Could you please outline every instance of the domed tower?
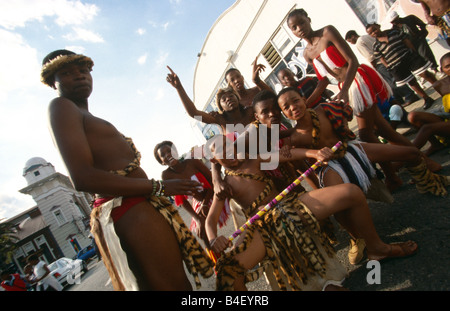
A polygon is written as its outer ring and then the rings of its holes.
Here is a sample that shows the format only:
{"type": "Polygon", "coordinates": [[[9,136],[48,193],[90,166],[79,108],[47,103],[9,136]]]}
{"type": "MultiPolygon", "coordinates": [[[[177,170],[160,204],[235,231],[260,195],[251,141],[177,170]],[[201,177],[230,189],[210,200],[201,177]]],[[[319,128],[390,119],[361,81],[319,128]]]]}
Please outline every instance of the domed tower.
{"type": "Polygon", "coordinates": [[[27,182],[27,186],[19,191],[32,196],[51,231],[65,256],[71,258],[75,256],[80,249],[90,244],[90,240],[88,237],[90,229],[89,226],[90,204],[91,198],[89,194],[77,192],[68,177],[57,172],[52,164],[39,157],[33,157],[27,161],[23,170],[23,175],[27,182]]]}
{"type": "Polygon", "coordinates": [[[33,157],[27,161],[23,170],[23,175],[27,181],[27,184],[30,185],[51,175],[56,173],[53,165],[42,158],[38,157],[33,157]]]}

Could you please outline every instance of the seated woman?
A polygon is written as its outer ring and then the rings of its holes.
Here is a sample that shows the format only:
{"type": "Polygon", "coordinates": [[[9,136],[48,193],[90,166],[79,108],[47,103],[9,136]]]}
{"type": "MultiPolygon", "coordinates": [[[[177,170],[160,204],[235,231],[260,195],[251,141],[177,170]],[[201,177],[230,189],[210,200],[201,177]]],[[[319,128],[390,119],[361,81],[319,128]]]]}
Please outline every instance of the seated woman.
{"type": "MultiPolygon", "coordinates": [[[[217,234],[217,223],[220,212],[223,207],[223,200],[215,195],[206,223],[207,234],[213,251],[221,255],[216,265],[218,290],[245,290],[245,284],[259,276],[259,271],[248,273],[257,263],[271,262],[275,270],[275,274],[282,290],[290,288],[296,290],[327,290],[336,289],[348,273],[335,255],[334,251],[317,223],[333,214],[337,221],[350,233],[357,238],[365,239],[367,243],[367,254],[369,259],[380,261],[389,258],[411,256],[417,251],[418,245],[412,241],[396,244],[386,244],[379,237],[374,226],[367,203],[362,191],[354,184],[341,184],[308,192],[302,191],[291,191],[271,209],[243,232],[244,240],[228,252],[224,252],[231,244],[231,240],[217,234]]],[[[329,148],[316,150],[293,148],[289,158],[277,151],[257,158],[248,157],[238,160],[236,146],[224,136],[218,136],[211,145],[212,161],[220,162],[227,170],[225,180],[233,190],[233,198],[244,208],[247,216],[252,217],[276,197],[279,193],[272,181],[264,175],[260,165],[265,161],[271,161],[272,156],[281,162],[311,158],[326,163],[333,155],[329,148]]]]}
{"type": "Polygon", "coordinates": [[[417,128],[420,128],[413,143],[419,149],[423,147],[428,141],[432,145],[423,153],[430,155],[448,146],[448,142],[447,140],[450,136],[450,109],[450,52],[443,55],[440,60],[441,71],[445,73],[446,77],[433,84],[433,86],[437,92],[441,95],[443,104],[438,112],[432,113],[417,111],[411,112],[408,116],[409,122],[417,128]]]}
{"type": "MultiPolygon", "coordinates": [[[[202,239],[208,247],[208,240],[204,228],[205,221],[208,214],[214,192],[212,186],[212,182],[211,173],[207,166],[199,159],[179,159],[175,145],[170,141],[163,141],[155,146],[154,151],[154,155],[156,159],[160,164],[169,166],[162,173],[162,180],[179,179],[191,179],[199,182],[203,185],[190,196],[178,194],[174,196],[176,206],[182,205],[192,217],[190,230],[202,239]]],[[[219,221],[220,227],[224,226],[228,218],[229,212],[229,207],[227,203],[221,214],[219,221]]]]}

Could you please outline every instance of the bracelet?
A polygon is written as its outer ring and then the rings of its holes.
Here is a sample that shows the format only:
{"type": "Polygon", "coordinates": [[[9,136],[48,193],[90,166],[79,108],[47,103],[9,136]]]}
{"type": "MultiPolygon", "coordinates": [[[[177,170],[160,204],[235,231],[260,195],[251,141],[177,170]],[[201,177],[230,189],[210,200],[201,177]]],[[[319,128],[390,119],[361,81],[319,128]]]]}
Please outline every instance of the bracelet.
{"type": "Polygon", "coordinates": [[[159,188],[155,195],[158,196],[164,196],[164,185],[161,180],[158,180],[159,188]]]}
{"type": "Polygon", "coordinates": [[[152,181],[152,190],[151,195],[155,195],[156,193],[157,183],[154,179],[150,180],[152,181]]]}

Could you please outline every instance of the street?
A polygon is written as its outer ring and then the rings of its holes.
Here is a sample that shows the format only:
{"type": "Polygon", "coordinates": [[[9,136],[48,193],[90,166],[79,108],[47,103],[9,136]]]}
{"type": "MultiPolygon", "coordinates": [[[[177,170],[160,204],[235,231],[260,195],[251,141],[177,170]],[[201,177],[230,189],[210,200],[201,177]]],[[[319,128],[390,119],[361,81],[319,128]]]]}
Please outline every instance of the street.
{"type": "Polygon", "coordinates": [[[81,280],[80,284],[69,285],[64,289],[67,291],[114,291],[107,271],[102,261],[99,261],[95,258],[88,263],[88,271],[81,275],[81,280]]]}

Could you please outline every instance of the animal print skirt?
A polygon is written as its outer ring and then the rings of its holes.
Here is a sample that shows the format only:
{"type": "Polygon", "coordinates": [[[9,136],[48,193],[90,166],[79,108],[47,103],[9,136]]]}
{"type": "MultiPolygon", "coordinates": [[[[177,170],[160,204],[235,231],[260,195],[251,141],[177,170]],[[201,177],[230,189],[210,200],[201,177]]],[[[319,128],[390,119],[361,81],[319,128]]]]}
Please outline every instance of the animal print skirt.
{"type": "Polygon", "coordinates": [[[347,274],[346,268],[336,258],[335,253],[326,236],[320,229],[318,222],[306,206],[299,199],[299,193],[289,193],[278,205],[274,207],[245,231],[246,235],[242,243],[229,252],[222,254],[216,265],[217,280],[216,284],[217,290],[233,290],[233,285],[236,278],[244,276],[246,282],[254,281],[261,275],[264,269],[264,263],[271,263],[274,269],[275,277],[281,290],[323,290],[329,283],[339,284],[344,280],[347,274]],[[252,241],[256,230],[261,234],[266,250],[266,257],[258,270],[249,271],[241,266],[234,256],[245,251],[252,241]]]}
{"type": "MultiPolygon", "coordinates": [[[[112,210],[122,205],[122,197],[117,197],[93,209],[91,215],[91,230],[94,235],[97,245],[100,251],[105,265],[109,273],[114,289],[121,291],[139,290],[135,276],[129,267],[126,254],[121,246],[119,238],[115,232],[113,220],[110,215],[112,210]]],[[[153,196],[148,198],[149,203],[162,214],[174,231],[181,251],[182,257],[188,271],[194,278],[196,287],[200,288],[201,284],[199,275],[207,279],[214,274],[213,263],[199,243],[185,224],[175,208],[167,198],[153,196]]]]}

